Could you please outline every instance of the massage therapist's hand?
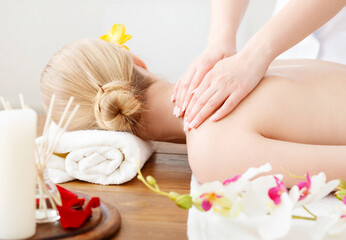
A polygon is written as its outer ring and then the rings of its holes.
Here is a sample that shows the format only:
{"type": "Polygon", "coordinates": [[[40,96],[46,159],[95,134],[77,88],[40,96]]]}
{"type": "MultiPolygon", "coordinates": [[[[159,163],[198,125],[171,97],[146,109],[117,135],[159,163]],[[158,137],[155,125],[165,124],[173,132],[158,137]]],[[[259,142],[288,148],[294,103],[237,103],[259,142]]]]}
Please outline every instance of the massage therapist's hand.
{"type": "Polygon", "coordinates": [[[192,93],[200,84],[202,80],[205,76],[214,66],[217,62],[226,57],[233,56],[236,52],[235,47],[228,43],[223,43],[218,41],[214,41],[213,43],[208,44],[208,47],[192,62],[187,70],[180,78],[173,91],[172,100],[175,104],[175,106],[173,114],[177,117],[182,116],[192,97],[192,93]]]}
{"type": "Polygon", "coordinates": [[[269,63],[257,58],[239,52],[235,55],[224,59],[215,64],[212,70],[208,72],[200,85],[194,93],[185,113],[185,117],[184,130],[189,130],[192,128],[196,128],[201,124],[212,114],[214,115],[209,119],[215,121],[220,120],[232,111],[256,86],[263,77],[268,67],[269,63]]]}

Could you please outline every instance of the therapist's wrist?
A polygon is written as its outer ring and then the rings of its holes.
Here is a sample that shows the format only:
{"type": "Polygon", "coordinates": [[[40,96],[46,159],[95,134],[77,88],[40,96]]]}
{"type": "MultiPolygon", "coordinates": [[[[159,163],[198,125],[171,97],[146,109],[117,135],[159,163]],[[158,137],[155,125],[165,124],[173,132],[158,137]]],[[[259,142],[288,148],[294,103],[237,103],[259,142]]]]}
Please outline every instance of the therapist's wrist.
{"type": "Polygon", "coordinates": [[[233,55],[237,52],[236,48],[236,44],[233,41],[225,39],[213,39],[209,41],[208,42],[207,49],[220,51],[224,52],[224,57],[232,56],[233,55]]]}
{"type": "Polygon", "coordinates": [[[213,45],[220,45],[230,47],[234,49],[236,49],[236,36],[232,34],[222,33],[212,33],[212,31],[209,35],[208,40],[208,46],[213,45]]]}
{"type": "Polygon", "coordinates": [[[239,53],[239,54],[243,56],[243,58],[248,58],[249,61],[263,65],[267,67],[270,65],[273,60],[277,57],[275,53],[274,49],[272,45],[265,41],[258,41],[251,39],[249,41],[239,53]]]}
{"type": "Polygon", "coordinates": [[[245,65],[250,67],[259,73],[264,74],[271,63],[275,58],[271,48],[268,46],[260,44],[260,43],[252,45],[252,44],[253,43],[249,42],[244,46],[244,48],[237,53],[238,56],[241,62],[245,65]]]}

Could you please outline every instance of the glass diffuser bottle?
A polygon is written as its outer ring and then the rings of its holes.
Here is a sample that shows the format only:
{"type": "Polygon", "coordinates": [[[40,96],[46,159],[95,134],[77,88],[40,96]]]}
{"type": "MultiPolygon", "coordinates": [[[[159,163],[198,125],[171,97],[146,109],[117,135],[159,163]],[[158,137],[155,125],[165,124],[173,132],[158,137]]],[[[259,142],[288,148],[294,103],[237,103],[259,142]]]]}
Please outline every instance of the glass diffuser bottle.
{"type": "Polygon", "coordinates": [[[49,178],[47,174],[46,168],[42,173],[37,173],[36,197],[36,209],[35,213],[36,217],[36,223],[43,223],[59,221],[60,217],[56,206],[61,204],[61,200],[60,195],[56,186],[49,178]]]}
{"type": "Polygon", "coordinates": [[[53,222],[58,221],[60,217],[57,209],[57,205],[61,206],[62,204],[60,194],[55,184],[49,179],[46,167],[54,152],[54,150],[63,134],[66,130],[73,117],[79,108],[77,103],[71,112],[70,110],[73,100],[72,96],[67,104],[60,120],[56,126],[51,119],[55,97],[53,93],[50,103],[44,128],[42,137],[37,139],[36,152],[36,166],[37,176],[36,199],[36,222],[40,223],[53,222]],[[66,116],[70,113],[68,119],[66,116]]]}

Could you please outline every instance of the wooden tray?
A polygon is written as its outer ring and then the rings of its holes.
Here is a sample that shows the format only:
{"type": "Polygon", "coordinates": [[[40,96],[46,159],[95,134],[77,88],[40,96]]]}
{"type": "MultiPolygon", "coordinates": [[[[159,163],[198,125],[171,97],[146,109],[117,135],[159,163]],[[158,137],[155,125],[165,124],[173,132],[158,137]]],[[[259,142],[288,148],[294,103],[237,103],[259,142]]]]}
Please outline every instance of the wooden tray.
{"type": "MultiPolygon", "coordinates": [[[[100,207],[92,209],[93,213],[91,218],[84,223],[80,228],[76,229],[67,230],[62,228],[59,221],[53,223],[49,223],[37,224],[36,232],[34,236],[28,239],[42,240],[51,239],[65,239],[76,240],[81,239],[85,240],[90,239],[90,240],[103,239],[108,239],[114,235],[119,230],[121,219],[120,215],[118,211],[115,207],[111,205],[101,201],[100,207]]],[[[81,193],[75,192],[78,196],[86,198],[87,201],[91,197],[81,193]]]]}

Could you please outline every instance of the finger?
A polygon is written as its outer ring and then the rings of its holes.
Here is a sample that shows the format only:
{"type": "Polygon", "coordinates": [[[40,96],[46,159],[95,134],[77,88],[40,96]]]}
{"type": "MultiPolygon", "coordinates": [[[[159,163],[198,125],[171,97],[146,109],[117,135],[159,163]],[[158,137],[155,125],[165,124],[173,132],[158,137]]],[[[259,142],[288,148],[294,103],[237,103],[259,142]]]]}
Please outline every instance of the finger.
{"type": "Polygon", "coordinates": [[[181,91],[181,87],[184,81],[185,77],[186,74],[183,74],[180,78],[178,82],[178,83],[175,88],[176,88],[176,93],[174,95],[174,103],[175,105],[173,111],[173,115],[177,117],[180,115],[178,115],[179,113],[177,105],[178,97],[181,91]]]}
{"type": "Polygon", "coordinates": [[[196,89],[195,89],[191,97],[191,99],[188,106],[187,107],[185,111],[184,118],[184,122],[189,123],[191,122],[192,118],[189,117],[191,112],[191,111],[196,103],[203,92],[201,90],[200,92],[200,87],[196,89]]]}
{"type": "MultiPolygon", "coordinates": [[[[183,77],[182,75],[174,87],[172,96],[171,97],[171,102],[175,103],[176,99],[176,95],[180,85],[182,81],[182,77],[183,77]]],[[[176,112],[177,107],[175,106],[174,105],[173,111],[173,115],[176,116],[177,110],[176,112]]]]}
{"type": "Polygon", "coordinates": [[[193,121],[195,117],[201,110],[206,104],[214,95],[216,92],[217,91],[211,88],[208,88],[198,99],[191,110],[191,111],[186,119],[186,121],[189,125],[189,128],[193,128],[191,126],[195,125],[193,122],[193,121]]]}
{"type": "Polygon", "coordinates": [[[193,120],[189,126],[190,129],[194,128],[198,128],[213,112],[220,107],[227,97],[225,94],[219,91],[220,92],[217,92],[213,95],[196,115],[193,120]]]}
{"type": "Polygon", "coordinates": [[[212,68],[203,68],[199,70],[198,70],[193,79],[187,91],[185,98],[183,102],[182,111],[184,112],[188,106],[193,96],[192,92],[198,87],[207,73],[212,68]]]}
{"type": "Polygon", "coordinates": [[[189,69],[186,75],[185,74],[180,85],[177,93],[177,97],[175,102],[177,114],[177,115],[175,116],[180,117],[182,113],[181,108],[182,110],[183,101],[185,97],[187,90],[189,87],[192,79],[195,74],[196,70],[195,67],[193,67],[189,69]]]}
{"type": "Polygon", "coordinates": [[[223,118],[234,110],[235,107],[242,101],[245,96],[246,95],[242,93],[244,92],[238,91],[236,91],[231,94],[220,108],[220,109],[216,111],[216,113],[209,119],[212,121],[217,121],[223,118]]]}
{"type": "Polygon", "coordinates": [[[192,97],[186,110],[185,115],[186,121],[190,122],[191,121],[194,119],[191,117],[190,116],[191,111],[196,103],[203,93],[209,89],[212,78],[213,78],[211,72],[213,71],[211,71],[207,73],[205,77],[200,84],[193,92],[192,97]]]}
{"type": "Polygon", "coordinates": [[[179,86],[180,79],[179,81],[178,79],[178,81],[175,85],[172,92],[171,98],[171,102],[175,102],[176,99],[176,95],[177,89],[179,86]]]}
{"type": "Polygon", "coordinates": [[[177,83],[175,84],[172,94],[171,98],[171,102],[175,102],[176,100],[177,92],[182,81],[183,75],[179,78],[179,79],[177,83]]]}

